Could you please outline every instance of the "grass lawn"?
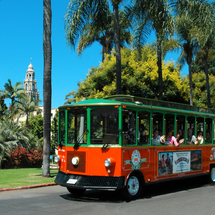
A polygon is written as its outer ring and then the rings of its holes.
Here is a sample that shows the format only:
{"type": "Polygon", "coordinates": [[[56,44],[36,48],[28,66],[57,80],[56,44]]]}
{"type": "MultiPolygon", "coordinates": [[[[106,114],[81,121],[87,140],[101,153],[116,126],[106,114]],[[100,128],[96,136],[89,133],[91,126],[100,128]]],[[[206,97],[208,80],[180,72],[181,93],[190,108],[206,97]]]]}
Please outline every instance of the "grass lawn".
{"type": "Polygon", "coordinates": [[[51,178],[43,178],[42,175],[42,169],[40,168],[24,168],[22,169],[0,169],[0,189],[11,188],[27,186],[34,185],[49,183],[53,183],[58,171],[57,169],[50,169],[51,178]]]}

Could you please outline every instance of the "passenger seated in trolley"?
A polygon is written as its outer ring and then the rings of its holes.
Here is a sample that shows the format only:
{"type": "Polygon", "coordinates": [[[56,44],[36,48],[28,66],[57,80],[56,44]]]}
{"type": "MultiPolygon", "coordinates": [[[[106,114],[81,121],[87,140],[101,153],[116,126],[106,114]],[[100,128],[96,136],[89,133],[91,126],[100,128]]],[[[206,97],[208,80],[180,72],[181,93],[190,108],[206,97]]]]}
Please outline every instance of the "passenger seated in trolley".
{"type": "Polygon", "coordinates": [[[201,130],[198,134],[198,137],[196,138],[194,134],[193,136],[193,131],[190,127],[188,130],[188,137],[187,144],[194,144],[196,145],[203,144],[204,140],[203,136],[203,132],[201,130]]]}
{"type": "Polygon", "coordinates": [[[183,144],[185,139],[184,140],[183,130],[181,129],[178,130],[177,138],[176,138],[178,143],[181,144],[183,144]]]}
{"type": "Polygon", "coordinates": [[[139,134],[139,138],[138,136],[139,140],[138,142],[141,144],[146,144],[147,143],[147,139],[146,130],[144,126],[141,126],[140,129],[139,134]]]}
{"type": "Polygon", "coordinates": [[[193,136],[193,130],[194,129],[190,128],[188,130],[188,135],[187,144],[189,144],[189,145],[193,143],[194,144],[196,144],[197,140],[195,136],[194,134],[193,136]]]}
{"type": "Polygon", "coordinates": [[[173,145],[173,144],[177,147],[180,145],[177,141],[175,137],[173,135],[173,130],[169,130],[167,133],[167,135],[163,135],[160,140],[161,144],[173,145]]]}
{"type": "Polygon", "coordinates": [[[212,139],[211,134],[208,130],[208,132],[206,132],[206,143],[212,143],[212,139]]]}
{"type": "Polygon", "coordinates": [[[159,132],[156,128],[153,133],[152,144],[153,145],[160,145],[160,141],[161,135],[160,137],[159,132]]]}
{"type": "Polygon", "coordinates": [[[203,132],[201,131],[199,131],[197,139],[197,143],[196,141],[195,145],[202,144],[203,144],[204,140],[203,136],[203,132]]]}

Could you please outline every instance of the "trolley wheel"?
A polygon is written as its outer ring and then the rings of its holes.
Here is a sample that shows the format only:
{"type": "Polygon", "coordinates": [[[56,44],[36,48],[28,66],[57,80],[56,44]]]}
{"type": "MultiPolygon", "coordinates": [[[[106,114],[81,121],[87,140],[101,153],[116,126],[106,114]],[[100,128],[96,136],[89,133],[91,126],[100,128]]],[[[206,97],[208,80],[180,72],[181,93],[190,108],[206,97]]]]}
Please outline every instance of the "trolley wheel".
{"type": "Polygon", "coordinates": [[[141,180],[140,176],[138,174],[134,173],[132,173],[129,177],[126,183],[126,185],[124,189],[125,196],[127,200],[133,200],[138,198],[142,192],[143,186],[143,182],[141,180]]]}
{"type": "Polygon", "coordinates": [[[210,181],[214,183],[215,183],[215,165],[211,167],[210,172],[210,181]]]}
{"type": "Polygon", "coordinates": [[[76,196],[79,196],[83,194],[86,190],[87,189],[79,189],[68,187],[67,186],[67,190],[72,194],[76,196]]]}

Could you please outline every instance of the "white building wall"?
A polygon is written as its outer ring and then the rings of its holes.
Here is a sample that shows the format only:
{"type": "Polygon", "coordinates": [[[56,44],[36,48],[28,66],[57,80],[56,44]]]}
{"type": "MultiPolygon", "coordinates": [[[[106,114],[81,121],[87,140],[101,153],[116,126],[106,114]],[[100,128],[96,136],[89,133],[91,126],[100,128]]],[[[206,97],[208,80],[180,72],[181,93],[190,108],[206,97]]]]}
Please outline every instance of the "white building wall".
{"type": "MultiPolygon", "coordinates": [[[[51,121],[52,121],[55,115],[57,108],[52,108],[51,111],[51,121]]],[[[26,120],[26,115],[23,115],[25,116],[21,116],[19,119],[19,122],[25,122],[26,120]]],[[[42,116],[44,116],[43,108],[44,110],[43,106],[38,106],[38,108],[39,108],[43,111],[41,112],[42,116]]],[[[32,113],[36,116],[37,112],[32,113]]]]}

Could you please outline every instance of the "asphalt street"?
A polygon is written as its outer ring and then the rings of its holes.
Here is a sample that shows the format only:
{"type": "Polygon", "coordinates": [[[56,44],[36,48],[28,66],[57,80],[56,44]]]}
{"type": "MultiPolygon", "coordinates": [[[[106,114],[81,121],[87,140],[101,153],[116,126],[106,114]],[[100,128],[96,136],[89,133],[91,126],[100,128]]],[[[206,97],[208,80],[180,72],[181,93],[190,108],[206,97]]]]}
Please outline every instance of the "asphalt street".
{"type": "Polygon", "coordinates": [[[87,190],[82,197],[76,197],[68,193],[66,188],[58,186],[54,186],[30,189],[0,192],[0,215],[13,215],[55,214],[71,214],[75,215],[78,214],[82,215],[86,214],[91,215],[108,215],[121,214],[125,215],[129,214],[144,214],[149,215],[164,214],[168,215],[175,214],[187,214],[191,215],[214,214],[215,210],[215,184],[208,183],[205,177],[196,178],[173,181],[146,186],[143,194],[140,199],[134,201],[128,202],[117,192],[87,190]]]}

